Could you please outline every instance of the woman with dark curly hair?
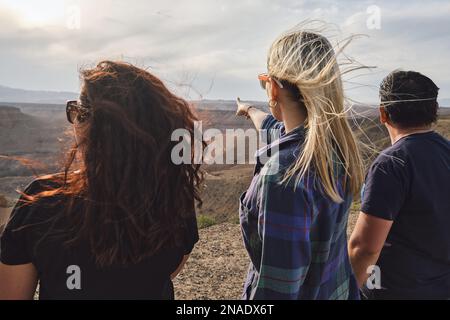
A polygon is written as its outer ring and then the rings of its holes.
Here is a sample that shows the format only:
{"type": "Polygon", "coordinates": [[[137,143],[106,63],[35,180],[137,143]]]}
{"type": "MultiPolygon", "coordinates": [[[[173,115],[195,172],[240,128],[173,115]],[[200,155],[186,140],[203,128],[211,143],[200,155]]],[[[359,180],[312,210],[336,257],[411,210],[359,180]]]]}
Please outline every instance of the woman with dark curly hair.
{"type": "Polygon", "coordinates": [[[178,141],[172,141],[171,134],[176,129],[183,128],[193,134],[195,116],[187,102],[171,93],[158,78],[146,71],[125,63],[102,61],[95,68],[82,71],[82,88],[79,101],[68,101],[67,106],[67,119],[74,126],[76,142],[71,150],[63,173],[38,178],[27,187],[12,213],[1,239],[0,299],[32,299],[39,280],[41,299],[158,299],[173,298],[172,280],[181,269],[198,238],[198,233],[195,215],[195,202],[199,200],[199,186],[203,177],[198,164],[174,164],[171,160],[171,150],[178,141]]]}

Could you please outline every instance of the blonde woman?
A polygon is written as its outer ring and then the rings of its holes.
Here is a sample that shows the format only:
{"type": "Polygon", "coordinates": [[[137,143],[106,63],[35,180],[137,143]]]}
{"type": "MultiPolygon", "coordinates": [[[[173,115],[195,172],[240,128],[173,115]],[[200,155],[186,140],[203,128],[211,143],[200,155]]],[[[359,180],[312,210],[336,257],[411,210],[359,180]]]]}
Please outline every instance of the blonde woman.
{"type": "Polygon", "coordinates": [[[358,287],[349,262],[346,231],[349,208],[353,197],[359,193],[363,178],[363,166],[355,138],[345,117],[343,88],[340,71],[334,50],[329,41],[319,33],[297,30],[288,31],[273,42],[268,55],[268,72],[258,76],[262,86],[267,92],[271,114],[270,115],[238,100],[237,114],[248,116],[259,130],[280,129],[281,136],[256,154],[259,158],[263,152],[271,155],[267,162],[257,161],[254,177],[248,190],[240,198],[240,219],[245,245],[251,260],[243,295],[243,299],[359,299],[358,287]]]}

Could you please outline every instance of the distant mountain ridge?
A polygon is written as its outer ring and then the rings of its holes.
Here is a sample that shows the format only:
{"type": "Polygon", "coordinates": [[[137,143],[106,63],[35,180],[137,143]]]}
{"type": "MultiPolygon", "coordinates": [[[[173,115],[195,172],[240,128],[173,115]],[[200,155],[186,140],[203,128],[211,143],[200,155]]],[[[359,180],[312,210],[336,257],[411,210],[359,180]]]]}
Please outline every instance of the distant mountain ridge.
{"type": "Polygon", "coordinates": [[[50,104],[59,104],[64,103],[69,100],[77,99],[78,93],[73,92],[61,91],[47,91],[29,90],[13,88],[8,87],[0,85],[0,102],[5,103],[5,102],[16,103],[27,103],[50,104]]]}
{"type": "Polygon", "coordinates": [[[450,107],[450,98],[445,98],[441,99],[438,99],[438,101],[441,107],[450,107]]]}
{"type": "MultiPolygon", "coordinates": [[[[78,99],[79,93],[66,91],[29,90],[9,87],[0,85],[0,103],[22,103],[45,104],[64,104],[68,100],[78,99]]],[[[202,100],[193,101],[200,109],[230,110],[231,106],[235,107],[235,103],[234,100],[219,99],[215,100],[204,99],[202,100]]],[[[441,107],[450,107],[450,98],[439,98],[438,100],[441,107]]],[[[259,107],[263,107],[267,106],[267,102],[255,101],[246,101],[254,104],[259,107]]]]}

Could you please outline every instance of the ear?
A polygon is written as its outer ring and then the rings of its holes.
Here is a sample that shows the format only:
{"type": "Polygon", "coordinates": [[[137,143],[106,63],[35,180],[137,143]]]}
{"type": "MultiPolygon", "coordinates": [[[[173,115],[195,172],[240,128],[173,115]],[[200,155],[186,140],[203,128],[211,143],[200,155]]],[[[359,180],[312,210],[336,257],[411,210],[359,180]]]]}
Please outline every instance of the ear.
{"type": "Polygon", "coordinates": [[[389,118],[385,108],[382,106],[379,107],[380,117],[380,122],[383,124],[387,123],[389,118]]]}
{"type": "Polygon", "coordinates": [[[270,87],[271,99],[276,100],[278,98],[279,94],[279,90],[280,90],[278,86],[273,79],[270,79],[270,87]]]}

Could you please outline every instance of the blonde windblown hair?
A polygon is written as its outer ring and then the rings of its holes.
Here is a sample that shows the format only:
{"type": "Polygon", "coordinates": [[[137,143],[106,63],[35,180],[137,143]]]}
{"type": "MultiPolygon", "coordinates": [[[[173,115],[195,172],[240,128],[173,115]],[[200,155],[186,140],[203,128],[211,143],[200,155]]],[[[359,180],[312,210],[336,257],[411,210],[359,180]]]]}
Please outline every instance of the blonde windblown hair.
{"type": "Polygon", "coordinates": [[[300,27],[296,27],[277,38],[270,48],[267,61],[269,75],[278,79],[287,81],[297,86],[303,98],[301,102],[307,113],[307,117],[305,121],[306,137],[301,153],[296,162],[286,173],[283,182],[295,177],[296,185],[309,171],[318,177],[325,193],[335,202],[343,202],[342,197],[337,188],[337,179],[344,177],[345,190],[349,191],[357,198],[364,178],[364,173],[363,161],[356,140],[346,116],[342,79],[342,74],[337,59],[337,55],[349,43],[350,39],[336,52],[330,42],[322,35],[313,31],[308,31],[300,27]]]}

